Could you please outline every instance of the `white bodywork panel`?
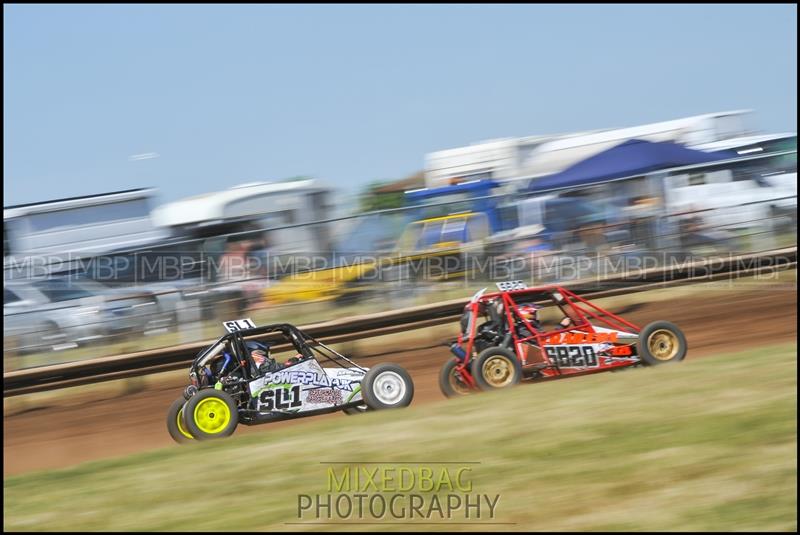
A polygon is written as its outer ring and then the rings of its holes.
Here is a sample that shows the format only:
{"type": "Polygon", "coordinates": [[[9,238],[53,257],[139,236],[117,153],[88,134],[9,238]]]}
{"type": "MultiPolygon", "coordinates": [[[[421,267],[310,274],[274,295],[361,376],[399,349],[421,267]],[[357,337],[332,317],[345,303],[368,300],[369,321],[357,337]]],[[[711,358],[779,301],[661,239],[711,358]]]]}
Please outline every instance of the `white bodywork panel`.
{"type": "Polygon", "coordinates": [[[288,414],[293,414],[329,408],[362,400],[360,384],[365,373],[357,368],[324,368],[313,358],[274,372],[270,372],[250,382],[249,389],[251,398],[257,398],[257,409],[263,413],[274,412],[288,414]]]}

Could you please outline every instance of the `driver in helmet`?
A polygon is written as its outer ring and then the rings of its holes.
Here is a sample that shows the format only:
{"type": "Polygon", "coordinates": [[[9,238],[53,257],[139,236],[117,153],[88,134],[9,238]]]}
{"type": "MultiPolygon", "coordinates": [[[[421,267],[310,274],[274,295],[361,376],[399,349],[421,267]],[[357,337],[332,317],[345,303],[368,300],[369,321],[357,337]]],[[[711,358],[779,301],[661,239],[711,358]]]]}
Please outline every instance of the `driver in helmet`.
{"type": "Polygon", "coordinates": [[[246,345],[253,363],[256,373],[260,374],[277,370],[277,364],[274,358],[271,357],[270,352],[270,346],[259,342],[251,341],[247,341],[246,345]]]}
{"type": "Polygon", "coordinates": [[[270,354],[270,345],[251,341],[247,341],[246,345],[255,366],[256,373],[260,374],[277,371],[283,368],[288,367],[303,361],[306,358],[302,355],[298,354],[290,358],[283,364],[278,363],[270,354]]]}
{"type": "Polygon", "coordinates": [[[526,304],[520,304],[518,308],[520,316],[529,322],[534,328],[538,330],[542,330],[542,326],[539,319],[538,311],[543,307],[539,305],[532,303],[526,304]]]}

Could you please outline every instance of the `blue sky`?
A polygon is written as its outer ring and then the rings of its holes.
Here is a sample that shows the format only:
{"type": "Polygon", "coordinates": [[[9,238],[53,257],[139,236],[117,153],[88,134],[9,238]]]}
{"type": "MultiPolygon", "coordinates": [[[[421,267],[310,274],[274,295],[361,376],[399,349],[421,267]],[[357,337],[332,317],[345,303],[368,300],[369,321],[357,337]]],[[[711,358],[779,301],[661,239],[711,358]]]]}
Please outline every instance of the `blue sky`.
{"type": "Polygon", "coordinates": [[[309,5],[105,5],[4,5],[4,205],[148,186],[158,187],[161,202],[252,181],[311,175],[348,192],[370,181],[402,178],[423,168],[424,153],[486,139],[633,125],[708,112],[744,108],[756,109],[756,127],[766,132],[797,131],[797,10],[795,5],[612,5],[309,5]],[[130,160],[130,156],[151,153],[159,157],[130,160]]]}

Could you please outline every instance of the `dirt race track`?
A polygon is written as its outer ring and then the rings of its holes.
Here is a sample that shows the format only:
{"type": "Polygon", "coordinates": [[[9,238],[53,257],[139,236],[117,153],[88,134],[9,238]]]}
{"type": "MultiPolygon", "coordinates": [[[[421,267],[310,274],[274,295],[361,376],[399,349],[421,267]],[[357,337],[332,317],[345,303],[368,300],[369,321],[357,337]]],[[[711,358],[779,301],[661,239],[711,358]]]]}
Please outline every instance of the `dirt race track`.
{"type": "MultiPolygon", "coordinates": [[[[70,466],[84,461],[120,456],[174,444],[165,429],[165,412],[185,385],[185,380],[172,379],[151,385],[145,391],[112,397],[107,394],[81,394],[47,405],[4,417],[4,476],[35,470],[70,466]]],[[[689,346],[688,359],[721,352],[787,341],[796,340],[797,289],[779,291],[745,292],[739,295],[709,293],[697,298],[683,298],[646,304],[624,316],[640,326],[658,319],[667,319],[678,324],[686,334],[689,346]]],[[[415,382],[415,404],[445,399],[438,388],[438,372],[450,354],[444,346],[432,349],[399,349],[392,355],[367,359],[365,365],[391,360],[407,367],[415,382]]],[[[237,433],[268,433],[281,425],[303,425],[314,420],[303,419],[255,427],[240,427],[237,433]]],[[[345,414],[337,413],[319,418],[349,418],[345,414]]]]}

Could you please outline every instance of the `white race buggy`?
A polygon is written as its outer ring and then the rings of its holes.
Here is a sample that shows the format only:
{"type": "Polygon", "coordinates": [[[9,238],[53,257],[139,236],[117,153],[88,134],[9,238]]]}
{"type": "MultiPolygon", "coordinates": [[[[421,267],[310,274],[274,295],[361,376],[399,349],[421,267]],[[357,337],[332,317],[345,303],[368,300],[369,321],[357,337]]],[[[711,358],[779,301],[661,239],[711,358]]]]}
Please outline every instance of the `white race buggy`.
{"type": "Polygon", "coordinates": [[[279,324],[257,327],[249,319],[225,322],[228,333],[199,353],[193,362],[190,371],[190,384],[170,408],[167,415],[167,428],[173,439],[180,443],[230,436],[239,424],[252,425],[339,411],[350,414],[371,410],[393,409],[407,406],[413,401],[414,383],[407,371],[396,364],[382,363],[372,368],[364,368],[290,324],[279,324]],[[298,354],[281,365],[269,357],[266,365],[259,366],[250,354],[253,348],[269,351],[271,346],[287,348],[292,347],[298,354]],[[336,367],[322,368],[318,356],[334,363],[336,367]]]}

